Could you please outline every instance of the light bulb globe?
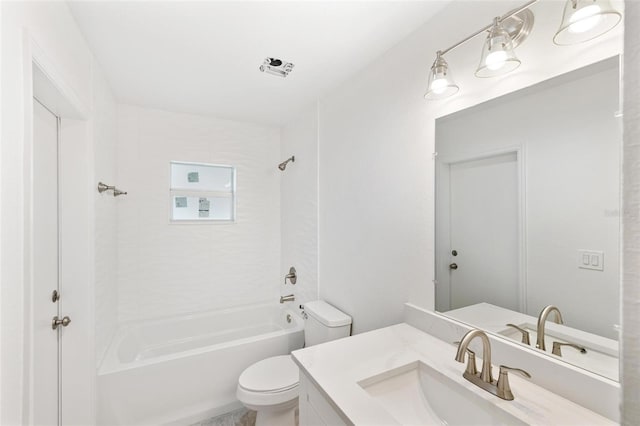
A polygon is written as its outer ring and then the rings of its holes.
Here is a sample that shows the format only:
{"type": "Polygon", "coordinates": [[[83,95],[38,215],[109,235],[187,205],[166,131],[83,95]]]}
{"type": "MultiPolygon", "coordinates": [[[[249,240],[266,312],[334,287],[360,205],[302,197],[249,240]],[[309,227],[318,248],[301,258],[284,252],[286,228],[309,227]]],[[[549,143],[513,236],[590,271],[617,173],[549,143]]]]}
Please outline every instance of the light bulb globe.
{"type": "Polygon", "coordinates": [[[565,4],[562,21],[558,30],[553,39],[554,43],[558,45],[569,45],[581,43],[592,40],[604,34],[614,28],[621,20],[621,13],[614,9],[609,0],[567,0],[565,4]]]}

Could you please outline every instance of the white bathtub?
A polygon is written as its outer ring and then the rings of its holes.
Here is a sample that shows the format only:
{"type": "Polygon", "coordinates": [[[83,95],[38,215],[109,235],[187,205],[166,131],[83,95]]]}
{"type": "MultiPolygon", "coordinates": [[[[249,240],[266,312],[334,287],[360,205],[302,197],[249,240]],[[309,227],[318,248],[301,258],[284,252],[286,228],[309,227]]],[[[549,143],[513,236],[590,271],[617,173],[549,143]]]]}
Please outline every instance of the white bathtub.
{"type": "Polygon", "coordinates": [[[251,364],[267,357],[289,353],[303,346],[303,321],[294,310],[274,304],[250,306],[194,315],[128,324],[120,328],[113,339],[98,372],[97,388],[98,396],[98,423],[104,425],[155,425],[199,420],[239,405],[235,397],[237,380],[241,372],[251,364]]]}

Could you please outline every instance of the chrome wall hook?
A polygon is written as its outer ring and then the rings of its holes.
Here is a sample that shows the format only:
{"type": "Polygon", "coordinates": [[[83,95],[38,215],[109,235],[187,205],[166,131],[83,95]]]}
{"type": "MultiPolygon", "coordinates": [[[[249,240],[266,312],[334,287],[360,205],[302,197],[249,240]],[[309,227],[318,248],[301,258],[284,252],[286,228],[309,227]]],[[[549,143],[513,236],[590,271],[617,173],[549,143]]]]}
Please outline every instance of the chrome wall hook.
{"type": "Polygon", "coordinates": [[[97,186],[98,192],[102,193],[106,191],[113,191],[114,198],[115,197],[122,195],[127,195],[127,192],[118,189],[114,186],[105,184],[106,183],[100,182],[99,182],[97,186]]]}

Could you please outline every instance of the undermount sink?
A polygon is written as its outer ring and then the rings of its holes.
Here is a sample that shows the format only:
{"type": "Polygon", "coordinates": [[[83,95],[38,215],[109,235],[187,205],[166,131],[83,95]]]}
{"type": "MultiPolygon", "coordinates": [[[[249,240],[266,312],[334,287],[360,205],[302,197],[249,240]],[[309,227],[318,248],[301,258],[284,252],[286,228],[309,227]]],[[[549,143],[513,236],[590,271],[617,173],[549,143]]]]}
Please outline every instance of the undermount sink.
{"type": "MultiPolygon", "coordinates": [[[[361,387],[396,420],[402,425],[467,425],[471,424],[494,425],[524,425],[525,423],[483,398],[475,392],[467,388],[419,360],[385,372],[358,382],[361,387]]],[[[478,392],[484,392],[478,388],[478,392]]]]}
{"type": "MultiPolygon", "coordinates": [[[[545,326],[545,345],[547,354],[552,354],[553,342],[572,343],[585,348],[587,353],[582,353],[574,348],[566,346],[562,348],[562,359],[576,366],[584,368],[614,380],[618,380],[618,370],[619,366],[617,342],[577,330],[558,324],[547,322],[545,326]]],[[[537,339],[537,325],[530,323],[515,324],[530,333],[530,346],[535,347],[537,339]]],[[[510,326],[497,333],[520,342],[522,337],[522,333],[510,326]]]]}

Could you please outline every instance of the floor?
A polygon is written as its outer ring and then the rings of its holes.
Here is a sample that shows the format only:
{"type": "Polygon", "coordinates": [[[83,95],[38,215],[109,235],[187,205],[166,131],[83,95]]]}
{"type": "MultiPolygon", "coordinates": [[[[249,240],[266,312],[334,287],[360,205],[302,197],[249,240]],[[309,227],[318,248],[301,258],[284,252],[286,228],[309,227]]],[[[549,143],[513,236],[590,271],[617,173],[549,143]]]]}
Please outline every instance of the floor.
{"type": "Polygon", "coordinates": [[[256,412],[245,408],[241,408],[234,411],[195,423],[189,426],[255,426],[256,412]]]}
{"type": "MultiPolygon", "coordinates": [[[[192,426],[255,426],[256,416],[256,412],[245,408],[241,408],[234,411],[227,413],[189,425],[192,426]]],[[[297,408],[295,411],[295,425],[299,425],[299,413],[297,408]]]]}

